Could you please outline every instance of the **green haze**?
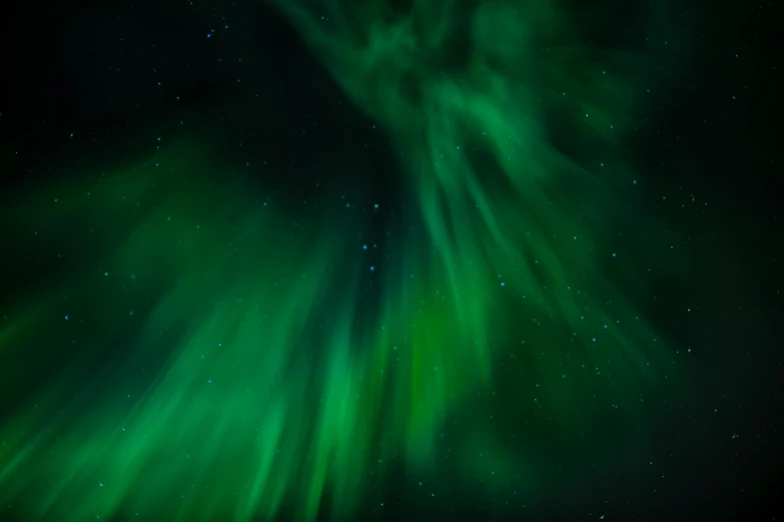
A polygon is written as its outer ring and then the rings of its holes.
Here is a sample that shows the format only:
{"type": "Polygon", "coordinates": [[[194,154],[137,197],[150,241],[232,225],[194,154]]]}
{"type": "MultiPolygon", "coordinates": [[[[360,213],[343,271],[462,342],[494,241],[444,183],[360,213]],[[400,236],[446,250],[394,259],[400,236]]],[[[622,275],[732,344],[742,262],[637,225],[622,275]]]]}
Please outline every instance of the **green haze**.
{"type": "Polygon", "coordinates": [[[580,23],[588,13],[543,1],[406,2],[282,1],[275,3],[349,99],[388,135],[397,160],[396,207],[365,197],[376,172],[348,172],[356,197],[326,187],[306,214],[268,196],[250,178],[223,165],[199,136],[183,137],[148,158],[17,191],[0,209],[4,235],[30,270],[46,266],[44,274],[10,287],[0,339],[0,353],[9,371],[1,391],[25,399],[4,407],[0,430],[0,499],[32,519],[73,520],[138,516],[175,520],[344,519],[358,509],[381,509],[394,490],[439,507],[467,489],[499,512],[535,505],[548,495],[568,495],[584,486],[578,478],[561,480],[553,492],[553,458],[588,448],[597,455],[624,450],[625,433],[635,432],[634,444],[645,445],[644,395],[666,375],[674,390],[687,385],[671,364],[665,344],[637,305],[647,290],[637,277],[646,267],[634,248],[649,230],[617,202],[634,186],[623,143],[644,92],[646,53],[629,46],[581,43],[580,23]],[[46,386],[32,386],[25,375],[34,368],[52,374],[46,386]],[[386,254],[370,261],[360,246],[383,241],[386,254]],[[379,239],[367,239],[374,219],[392,215],[379,239]],[[511,406],[495,414],[488,405],[498,393],[511,406]],[[534,434],[551,444],[511,444],[534,434]]]}

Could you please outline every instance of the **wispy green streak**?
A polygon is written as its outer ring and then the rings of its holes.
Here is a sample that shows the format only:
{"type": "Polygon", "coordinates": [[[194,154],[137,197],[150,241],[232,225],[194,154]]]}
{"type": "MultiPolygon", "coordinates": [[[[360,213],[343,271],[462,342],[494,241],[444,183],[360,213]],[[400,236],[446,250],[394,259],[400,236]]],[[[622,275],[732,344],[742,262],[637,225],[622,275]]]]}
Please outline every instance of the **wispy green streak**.
{"type": "MultiPolygon", "coordinates": [[[[373,283],[378,309],[361,309],[357,295],[368,290],[368,271],[343,231],[357,218],[339,204],[322,206],[317,220],[293,224],[290,210],[270,202],[246,179],[226,176],[195,138],[169,147],[157,159],[164,168],[142,163],[63,186],[38,188],[1,207],[4,227],[31,255],[61,256],[63,269],[19,297],[0,331],[0,354],[19,370],[2,392],[21,387],[46,346],[57,345],[63,353],[53,357],[50,384],[30,391],[0,424],[0,499],[36,519],[79,520],[138,514],[176,520],[271,519],[283,513],[311,521],[329,504],[328,515],[341,520],[382,490],[389,462],[419,477],[438,474],[439,439],[458,411],[485,418],[475,397],[494,393],[499,363],[515,355],[532,363],[514,367],[512,379],[532,379],[544,386],[519,400],[547,410],[566,430],[594,414],[574,407],[585,391],[578,377],[610,366],[620,401],[637,396],[644,380],[662,370],[665,348],[614,277],[636,260],[613,259],[608,239],[613,233],[613,186],[627,176],[618,146],[635,106],[635,51],[610,52],[572,43],[578,21],[546,1],[506,2],[412,1],[395,10],[383,1],[281,2],[277,4],[350,99],[389,134],[397,153],[406,205],[393,256],[378,266],[373,283]],[[551,116],[570,122],[573,154],[560,150],[551,116]],[[599,162],[595,150],[609,157],[607,169],[586,167],[587,160],[599,162]]],[[[453,436],[455,476],[442,477],[443,490],[478,473],[501,477],[521,494],[535,492],[547,458],[507,447],[509,435],[478,419],[453,436]]],[[[636,422],[639,412],[628,408],[620,416],[636,422]]]]}

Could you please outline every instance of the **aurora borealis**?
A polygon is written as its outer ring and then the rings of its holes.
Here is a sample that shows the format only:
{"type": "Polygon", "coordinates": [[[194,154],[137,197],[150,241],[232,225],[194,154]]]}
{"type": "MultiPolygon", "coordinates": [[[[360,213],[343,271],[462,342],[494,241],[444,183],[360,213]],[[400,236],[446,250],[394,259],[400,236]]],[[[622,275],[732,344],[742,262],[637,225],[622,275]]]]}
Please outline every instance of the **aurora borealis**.
{"type": "MultiPolygon", "coordinates": [[[[746,67],[742,41],[703,45],[693,35],[730,34],[747,20],[735,15],[703,20],[704,6],[653,2],[277,0],[245,3],[200,2],[53,8],[32,34],[51,44],[27,62],[46,98],[3,107],[1,123],[28,121],[3,148],[10,178],[0,194],[2,249],[0,299],[0,520],[88,520],[734,520],[751,503],[762,511],[781,466],[779,401],[774,387],[782,368],[772,332],[779,304],[775,213],[718,178],[735,153],[763,176],[777,158],[767,142],[737,132],[751,108],[703,128],[701,96],[689,87],[704,71],[746,67]],[[34,119],[18,108],[39,106],[34,119]]],[[[762,99],[764,81],[745,78],[762,99]]]]}

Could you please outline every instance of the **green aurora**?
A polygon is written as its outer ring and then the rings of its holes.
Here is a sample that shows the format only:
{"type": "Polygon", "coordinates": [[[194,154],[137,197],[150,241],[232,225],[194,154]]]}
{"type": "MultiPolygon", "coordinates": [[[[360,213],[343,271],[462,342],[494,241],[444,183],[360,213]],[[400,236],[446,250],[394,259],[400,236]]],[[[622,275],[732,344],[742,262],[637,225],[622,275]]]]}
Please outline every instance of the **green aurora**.
{"type": "MultiPolygon", "coordinates": [[[[385,133],[397,159],[388,199],[373,197],[374,172],[349,172],[350,186],[324,183],[308,203],[270,197],[256,179],[210,152],[208,130],[183,136],[138,161],[110,165],[41,186],[23,185],[0,206],[3,233],[19,250],[2,268],[45,272],[6,284],[0,344],[3,368],[15,368],[0,385],[3,395],[15,397],[0,416],[0,501],[23,518],[42,520],[130,519],[195,520],[347,519],[360,510],[382,514],[398,498],[444,510],[466,495],[495,515],[536,509],[558,496],[579,499],[587,477],[560,478],[556,470],[577,453],[634,455],[647,444],[647,398],[665,399],[691,387],[641,301],[651,292],[644,273],[662,261],[651,256],[651,231],[662,226],[618,203],[634,197],[636,177],[624,139],[641,115],[646,82],[669,73],[648,67],[651,53],[640,37],[610,44],[579,28],[602,14],[541,0],[409,2],[279,1],[275,4],[350,101],[385,133]],[[51,375],[45,386],[26,379],[25,367],[51,375]],[[492,406],[502,393],[506,406],[492,406]]],[[[662,14],[647,7],[634,16],[650,35],[662,14]]]]}

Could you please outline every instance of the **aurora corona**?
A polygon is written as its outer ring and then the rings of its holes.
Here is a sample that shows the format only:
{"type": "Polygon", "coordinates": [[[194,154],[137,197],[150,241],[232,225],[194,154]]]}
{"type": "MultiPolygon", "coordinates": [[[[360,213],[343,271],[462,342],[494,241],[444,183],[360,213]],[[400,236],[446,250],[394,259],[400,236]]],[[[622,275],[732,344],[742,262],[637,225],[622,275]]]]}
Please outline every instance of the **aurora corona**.
{"type": "MultiPolygon", "coordinates": [[[[435,505],[453,502],[462,490],[490,500],[501,491],[532,507],[555,482],[552,466],[571,441],[601,454],[624,445],[615,434],[628,428],[644,439],[639,404],[646,379],[662,372],[666,346],[634,298],[641,257],[631,230],[648,225],[611,210],[636,179],[623,146],[646,78],[646,51],[627,45],[593,44],[581,23],[588,9],[541,0],[499,1],[274,0],[274,5],[351,103],[387,136],[395,161],[379,197],[380,172],[344,165],[346,183],[326,182],[313,189],[317,205],[275,196],[260,182],[210,152],[210,130],[163,142],[154,157],[41,186],[27,186],[0,209],[10,239],[37,238],[20,259],[46,258],[60,269],[14,293],[14,310],[0,331],[0,352],[17,368],[51,367],[51,382],[38,389],[26,384],[23,369],[3,387],[23,397],[0,422],[6,452],[0,462],[0,501],[20,506],[30,518],[69,521],[154,514],[164,520],[270,520],[276,517],[348,519],[359,510],[418,495],[435,505]],[[550,446],[517,443],[534,433],[549,433],[550,446]],[[61,356],[41,358],[41,346],[63,347],[61,356]],[[508,406],[494,410],[493,396],[504,393],[508,406]],[[588,384],[597,375],[608,376],[607,385],[588,384]],[[618,408],[610,421],[602,411],[618,408]]],[[[557,480],[559,489],[577,491],[580,481],[557,480]]],[[[516,510],[499,502],[492,511],[516,510]]]]}

